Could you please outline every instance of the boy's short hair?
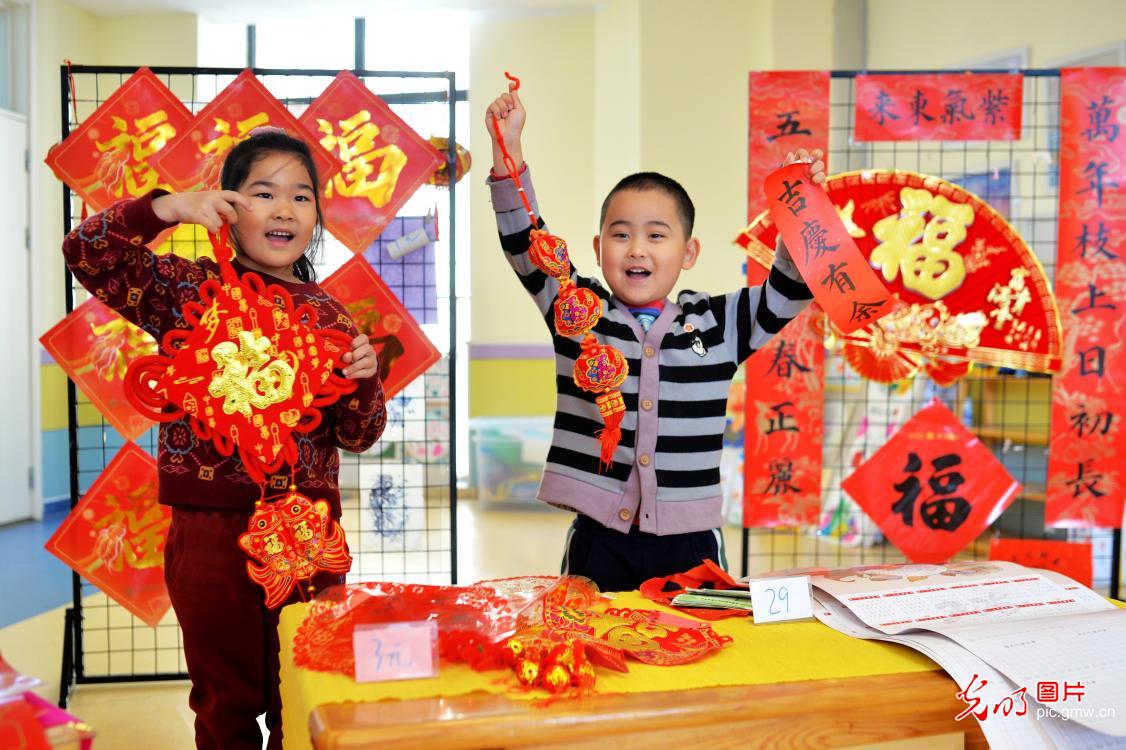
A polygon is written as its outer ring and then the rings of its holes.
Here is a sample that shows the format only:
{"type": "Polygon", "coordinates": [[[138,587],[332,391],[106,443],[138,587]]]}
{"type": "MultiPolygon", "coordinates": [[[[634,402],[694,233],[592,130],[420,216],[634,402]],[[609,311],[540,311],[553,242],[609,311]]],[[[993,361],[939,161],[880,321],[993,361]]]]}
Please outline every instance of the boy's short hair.
{"type": "Polygon", "coordinates": [[[604,225],[610,202],[614,195],[623,190],[634,190],[638,191],[655,190],[661,191],[673,198],[677,206],[677,211],[684,227],[686,238],[691,237],[694,223],[695,211],[693,203],[684,187],[675,180],[656,172],[640,172],[628,176],[619,181],[605,198],[601,208],[599,227],[604,225]]]}

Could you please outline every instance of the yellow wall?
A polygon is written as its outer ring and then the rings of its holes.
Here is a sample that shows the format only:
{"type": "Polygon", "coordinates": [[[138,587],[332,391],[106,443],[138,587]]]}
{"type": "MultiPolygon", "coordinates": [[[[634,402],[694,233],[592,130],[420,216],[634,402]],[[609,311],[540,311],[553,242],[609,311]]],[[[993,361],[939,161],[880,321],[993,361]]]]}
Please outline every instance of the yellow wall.
{"type": "Polygon", "coordinates": [[[469,417],[532,416],[551,416],[555,409],[555,367],[553,358],[535,358],[515,359],[511,358],[479,359],[470,360],[469,371],[470,392],[469,417]]]}
{"type": "MultiPolygon", "coordinates": [[[[502,64],[523,73],[528,120],[524,154],[534,169],[538,198],[552,230],[567,239],[575,264],[586,274],[597,275],[591,245],[602,199],[617,180],[634,171],[654,169],[682,181],[697,206],[696,229],[704,250],[699,264],[683,277],[678,287],[722,292],[741,286],[743,257],[730,243],[746,220],[746,101],[749,70],[789,66],[824,68],[832,65],[834,0],[809,0],[796,9],[779,0],[711,0],[698,7],[679,0],[608,0],[591,13],[563,16],[480,16],[472,27],[470,100],[473,124],[479,129],[482,110],[500,90],[502,64]],[[799,28],[804,43],[794,46],[790,27],[799,28]]],[[[549,335],[498,250],[492,213],[482,182],[489,165],[488,144],[484,130],[473,131],[478,168],[471,188],[472,244],[473,344],[545,344],[549,335]]],[[[470,372],[470,407],[474,415],[549,414],[554,397],[553,369],[548,361],[474,359],[470,372]],[[516,392],[498,385],[511,371],[539,379],[516,392]]]]}
{"type": "Polygon", "coordinates": [[[99,25],[98,63],[105,65],[149,65],[188,66],[196,64],[197,52],[197,19],[193,13],[161,13],[157,14],[142,14],[100,18],[99,25]]]}
{"type": "Polygon", "coordinates": [[[475,161],[470,177],[473,317],[472,342],[546,342],[546,329],[499,250],[488,190],[483,182],[492,163],[483,113],[492,100],[506,90],[505,69],[522,79],[521,97],[529,113],[523,139],[525,155],[535,174],[535,185],[550,230],[568,240],[574,251],[574,261],[589,268],[594,263],[589,238],[592,234],[590,160],[594,127],[591,109],[592,101],[593,13],[566,15],[476,15],[471,25],[469,108],[475,161]]]}
{"type": "Polygon", "coordinates": [[[1028,46],[1030,67],[1054,66],[1062,58],[1123,41],[1126,36],[1126,4],[1120,0],[992,0],[950,0],[940,3],[905,2],[901,0],[869,0],[868,19],[868,65],[869,69],[936,68],[962,65],[970,61],[1028,46]]]}
{"type": "Polygon", "coordinates": [[[746,223],[747,112],[748,70],[772,67],[769,38],[772,3],[716,0],[707,3],[707,12],[691,12],[680,0],[645,0],[641,19],[642,49],[642,168],[668,175],[682,183],[696,204],[695,234],[701,241],[702,254],[696,266],[682,276],[677,287],[721,293],[742,286],[742,254],[732,249],[731,240],[746,223]]]}
{"type": "Polygon", "coordinates": [[[41,0],[36,5],[37,36],[32,74],[32,85],[36,94],[35,110],[31,122],[33,185],[33,230],[35,234],[35,251],[39,269],[37,285],[33,292],[34,318],[42,329],[33,333],[38,336],[61,317],[65,311],[61,287],[64,268],[60,251],[63,234],[60,217],[61,203],[60,184],[46,165],[42,163],[48,148],[60,140],[60,122],[61,118],[59,65],[68,58],[77,63],[97,61],[98,17],[59,0],[41,0]]]}
{"type": "MultiPolygon", "coordinates": [[[[616,182],[625,176],[642,170],[642,130],[641,83],[642,79],[641,30],[642,0],[611,0],[595,14],[594,35],[593,100],[591,107],[594,145],[591,162],[591,199],[589,229],[585,234],[593,236],[597,229],[598,213],[605,195],[616,182]]],[[[586,235],[576,238],[576,244],[586,244],[586,235]]]]}
{"type": "MultiPolygon", "coordinates": [[[[506,90],[505,69],[522,78],[521,97],[529,114],[523,140],[525,155],[534,172],[539,201],[551,230],[569,241],[575,262],[586,269],[594,267],[590,239],[593,234],[591,160],[594,128],[593,103],[594,13],[565,15],[520,15],[476,14],[471,25],[469,107],[475,163],[470,179],[473,314],[470,341],[474,343],[546,343],[550,340],[542,320],[500,252],[485,178],[492,163],[484,111],[495,97],[506,90]]],[[[554,397],[552,360],[477,359],[470,362],[469,414],[494,416],[551,413],[554,397]]]]}

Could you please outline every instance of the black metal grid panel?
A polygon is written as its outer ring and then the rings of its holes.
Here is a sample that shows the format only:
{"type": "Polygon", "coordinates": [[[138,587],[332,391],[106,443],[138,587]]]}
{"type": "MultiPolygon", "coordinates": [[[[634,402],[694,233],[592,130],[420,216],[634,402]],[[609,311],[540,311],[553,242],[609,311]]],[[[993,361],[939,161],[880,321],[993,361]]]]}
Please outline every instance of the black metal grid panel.
{"type": "MultiPolygon", "coordinates": [[[[456,579],[455,400],[453,376],[456,335],[454,280],[455,187],[441,190],[425,186],[404,207],[402,215],[422,214],[440,204],[440,242],[421,282],[407,274],[388,284],[402,301],[412,284],[439,285],[425,314],[432,322],[423,329],[445,356],[388,402],[389,424],[378,445],[361,456],[342,452],[340,478],[344,526],[355,562],[349,580],[391,580],[449,584],[456,579]]],[[[181,632],[172,611],[155,629],[147,626],[93,586],[73,574],[73,607],[67,612],[61,699],[65,702],[71,684],[185,678],[181,632]]],[[[450,73],[382,72],[354,71],[423,136],[444,135],[454,142],[455,103],[464,98],[450,73]]],[[[123,440],[92,405],[68,380],[71,496],[72,508],[123,445],[123,440]]],[[[78,118],[71,108],[68,69],[61,68],[62,134],[65,138],[135,71],[132,67],[76,66],[72,70],[78,118]]],[[[154,72],[195,113],[241,72],[237,69],[153,68],[154,72]]],[[[255,70],[267,87],[297,116],[326,87],[337,71],[307,70],[255,70]]],[[[169,240],[172,252],[193,259],[211,249],[202,228],[184,226],[169,240]]],[[[316,263],[318,278],[323,279],[353,254],[326,232],[324,249],[316,263]]],[[[64,184],[62,210],[64,232],[79,222],[81,202],[64,184]]],[[[66,274],[66,307],[68,314],[89,295],[66,274]]],[[[135,441],[155,456],[156,429],[135,441]]],[[[417,252],[407,263],[420,263],[417,252]]]]}
{"type": "MultiPolygon", "coordinates": [[[[989,536],[1053,539],[1092,543],[1095,589],[1106,593],[1113,583],[1112,531],[1044,530],[1044,514],[1051,393],[1050,376],[981,366],[950,388],[939,388],[921,373],[897,389],[863,380],[853,373],[839,353],[826,352],[825,371],[822,514],[818,529],[744,529],[743,574],[795,568],[907,562],[897,548],[886,542],[878,528],[840,488],[841,481],[852,473],[856,454],[868,457],[883,444],[895,429],[933,397],[938,397],[989,445],[1010,473],[1023,484],[1023,492],[985,535],[959,555],[959,559],[987,557],[989,536]],[[861,418],[867,418],[867,431],[858,436],[861,418]]],[[[1059,101],[1059,71],[1025,71],[1021,139],[1016,141],[912,142],[858,142],[853,139],[855,72],[833,72],[830,94],[829,172],[836,173],[870,168],[907,170],[938,176],[968,188],[1002,213],[1033,249],[1054,288],[1056,258],[1059,101]]]]}

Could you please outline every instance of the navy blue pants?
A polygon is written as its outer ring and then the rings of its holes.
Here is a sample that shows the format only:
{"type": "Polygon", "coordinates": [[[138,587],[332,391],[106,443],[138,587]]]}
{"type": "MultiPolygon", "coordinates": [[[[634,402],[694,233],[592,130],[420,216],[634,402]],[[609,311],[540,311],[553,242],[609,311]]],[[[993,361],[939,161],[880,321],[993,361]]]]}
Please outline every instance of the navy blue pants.
{"type": "Polygon", "coordinates": [[[626,534],[607,527],[580,513],[569,528],[562,567],[562,573],[584,576],[594,581],[602,591],[630,591],[638,589],[643,582],[651,578],[668,576],[689,570],[710,559],[726,569],[726,561],[720,529],[661,536],[644,532],[634,525],[626,534]]]}

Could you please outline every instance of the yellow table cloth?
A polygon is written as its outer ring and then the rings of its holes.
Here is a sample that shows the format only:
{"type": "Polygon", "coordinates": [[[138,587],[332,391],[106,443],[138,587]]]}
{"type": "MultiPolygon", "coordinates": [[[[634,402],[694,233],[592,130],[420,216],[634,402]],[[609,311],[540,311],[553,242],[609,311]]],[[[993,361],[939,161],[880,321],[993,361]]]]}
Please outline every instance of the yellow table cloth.
{"type": "MultiPolygon", "coordinates": [[[[716,632],[733,637],[733,643],[697,662],[673,667],[653,666],[630,660],[628,674],[598,668],[596,691],[600,693],[650,692],[734,685],[765,684],[939,670],[939,665],[909,648],[884,642],[859,640],[842,634],[814,620],[754,626],[750,618],[731,618],[710,623],[716,632]]],[[[293,662],[293,639],[310,605],[296,603],[282,610],[279,626],[281,649],[281,693],[283,708],[283,731],[287,750],[308,750],[312,747],[308,725],[309,713],[320,704],[343,702],[371,702],[390,699],[402,700],[467,694],[476,691],[505,694],[516,679],[510,671],[475,672],[463,664],[442,663],[437,678],[361,684],[344,675],[299,669],[293,662]]],[[[613,606],[641,609],[665,609],[635,592],[617,594],[613,606]]],[[[541,698],[547,694],[539,691],[526,694],[527,698],[541,698]]]]}

